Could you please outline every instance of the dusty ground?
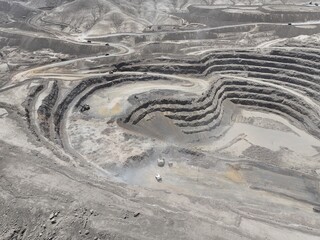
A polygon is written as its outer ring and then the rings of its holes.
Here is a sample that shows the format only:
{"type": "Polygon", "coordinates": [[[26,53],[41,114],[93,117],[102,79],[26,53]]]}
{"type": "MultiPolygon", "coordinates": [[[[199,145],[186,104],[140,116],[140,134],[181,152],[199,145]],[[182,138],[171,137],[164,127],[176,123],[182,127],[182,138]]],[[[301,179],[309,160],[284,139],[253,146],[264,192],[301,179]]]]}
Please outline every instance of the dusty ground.
{"type": "Polygon", "coordinates": [[[239,1],[233,6],[220,1],[117,1],[34,1],[0,1],[0,205],[0,239],[239,239],[320,239],[320,140],[320,76],[320,7],[300,1],[284,6],[276,1],[239,1]]]}

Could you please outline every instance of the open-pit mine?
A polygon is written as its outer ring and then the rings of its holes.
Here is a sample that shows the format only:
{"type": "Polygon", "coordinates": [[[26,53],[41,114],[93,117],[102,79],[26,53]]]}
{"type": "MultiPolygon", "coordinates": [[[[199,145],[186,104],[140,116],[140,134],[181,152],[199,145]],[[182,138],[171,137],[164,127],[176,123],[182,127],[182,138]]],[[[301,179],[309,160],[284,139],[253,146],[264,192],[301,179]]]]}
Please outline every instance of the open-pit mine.
{"type": "Polygon", "coordinates": [[[102,240],[106,239],[169,240],[181,239],[236,240],[320,240],[320,3],[297,0],[288,1],[264,0],[37,0],[0,0],[0,240],[102,240]]]}

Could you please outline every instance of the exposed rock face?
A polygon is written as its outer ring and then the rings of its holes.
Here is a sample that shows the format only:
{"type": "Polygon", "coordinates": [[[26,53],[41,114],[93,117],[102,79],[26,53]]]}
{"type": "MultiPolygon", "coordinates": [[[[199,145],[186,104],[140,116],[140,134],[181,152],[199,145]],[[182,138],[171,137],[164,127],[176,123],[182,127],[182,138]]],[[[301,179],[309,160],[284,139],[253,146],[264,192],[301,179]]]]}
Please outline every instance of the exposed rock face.
{"type": "Polygon", "coordinates": [[[316,239],[320,239],[319,191],[320,159],[320,43],[318,18],[320,9],[314,5],[285,5],[263,5],[258,1],[245,3],[237,0],[232,7],[224,1],[181,0],[141,1],[72,0],[8,1],[1,0],[0,5],[0,178],[0,239],[237,239],[316,239]]]}

